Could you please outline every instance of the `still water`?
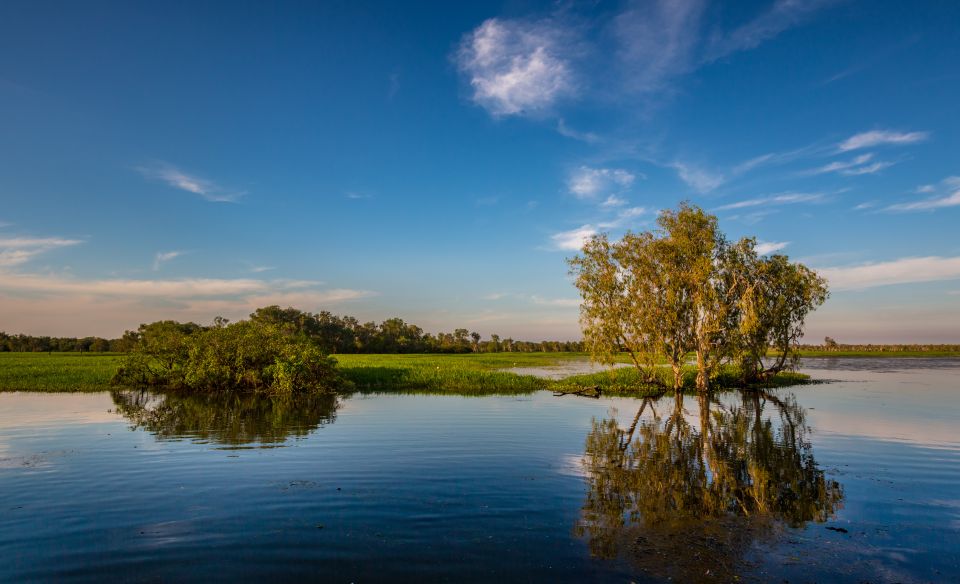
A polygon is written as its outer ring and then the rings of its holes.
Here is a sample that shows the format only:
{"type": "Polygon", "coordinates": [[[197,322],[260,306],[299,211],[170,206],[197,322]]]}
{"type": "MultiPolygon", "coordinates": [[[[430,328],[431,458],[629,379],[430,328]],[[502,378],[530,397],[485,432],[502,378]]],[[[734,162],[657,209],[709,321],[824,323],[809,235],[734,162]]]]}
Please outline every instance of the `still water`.
{"type": "Polygon", "coordinates": [[[558,397],[546,392],[510,397],[358,394],[281,403],[251,399],[180,398],[136,392],[89,394],[0,393],[0,581],[236,581],[241,580],[558,582],[619,581],[960,582],[960,360],[806,360],[804,371],[832,383],[754,393],[729,392],[706,399],[692,395],[649,400],[558,397]]]}

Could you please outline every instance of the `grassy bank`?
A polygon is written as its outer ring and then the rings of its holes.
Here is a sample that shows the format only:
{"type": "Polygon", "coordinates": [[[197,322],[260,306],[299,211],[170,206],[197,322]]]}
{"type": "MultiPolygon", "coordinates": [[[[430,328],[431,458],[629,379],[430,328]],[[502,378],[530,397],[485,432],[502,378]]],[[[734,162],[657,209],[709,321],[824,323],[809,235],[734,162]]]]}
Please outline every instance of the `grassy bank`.
{"type": "MultiPolygon", "coordinates": [[[[643,395],[657,393],[656,389],[643,386],[635,369],[625,368],[569,377],[556,381],[529,375],[519,375],[503,370],[514,367],[549,367],[559,365],[566,361],[587,359],[584,353],[489,353],[485,354],[401,355],[336,355],[341,373],[360,391],[423,391],[464,395],[522,394],[540,390],[565,390],[597,386],[609,395],[643,395]]],[[[100,391],[111,389],[110,381],[122,358],[116,355],[64,353],[0,353],[0,391],[100,391]]],[[[806,382],[808,378],[800,374],[784,373],[771,380],[771,385],[792,385],[806,382]]],[[[728,370],[722,373],[715,385],[719,387],[738,387],[736,372],[728,370]]],[[[691,366],[686,372],[687,384],[692,386],[695,372],[691,366]]]]}
{"type": "Polygon", "coordinates": [[[114,354],[90,353],[6,353],[0,353],[0,391],[32,391],[55,392],[101,391],[110,389],[110,381],[119,366],[121,356],[114,354]]]}

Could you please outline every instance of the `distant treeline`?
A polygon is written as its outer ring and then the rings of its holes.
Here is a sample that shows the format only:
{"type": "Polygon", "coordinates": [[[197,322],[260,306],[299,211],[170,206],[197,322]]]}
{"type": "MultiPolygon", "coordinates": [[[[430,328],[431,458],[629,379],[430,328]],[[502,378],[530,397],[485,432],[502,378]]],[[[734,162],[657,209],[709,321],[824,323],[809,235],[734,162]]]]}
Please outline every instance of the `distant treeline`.
{"type": "MultiPolygon", "coordinates": [[[[391,318],[380,323],[370,322],[362,323],[352,316],[338,316],[326,311],[312,313],[293,308],[271,306],[258,309],[249,316],[251,320],[275,325],[313,342],[325,353],[419,353],[580,352],[585,350],[582,341],[520,341],[492,334],[488,340],[465,328],[459,328],[450,333],[427,333],[420,327],[398,318],[391,318]]],[[[0,334],[0,352],[126,352],[137,346],[141,331],[127,331],[120,339],[105,339],[97,337],[74,338],[0,334]]],[[[215,323],[225,323],[225,319],[218,319],[215,323]]],[[[211,328],[194,325],[197,329],[211,328]]]]}
{"type": "Polygon", "coordinates": [[[124,339],[108,339],[97,337],[86,337],[82,338],[62,337],[36,336],[21,334],[11,335],[0,331],[0,352],[120,352],[128,350],[132,345],[124,339]]]}
{"type": "Polygon", "coordinates": [[[812,344],[801,344],[799,348],[803,351],[850,352],[927,352],[931,353],[960,352],[960,345],[954,344],[861,344],[839,343],[830,337],[826,337],[823,344],[818,345],[812,344]]]}

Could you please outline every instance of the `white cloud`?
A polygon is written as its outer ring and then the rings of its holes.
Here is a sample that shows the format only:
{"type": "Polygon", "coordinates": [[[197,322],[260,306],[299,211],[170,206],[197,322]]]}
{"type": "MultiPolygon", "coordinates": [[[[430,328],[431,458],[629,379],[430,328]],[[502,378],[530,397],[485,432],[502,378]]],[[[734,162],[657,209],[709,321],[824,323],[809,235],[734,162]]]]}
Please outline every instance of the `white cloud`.
{"type": "Polygon", "coordinates": [[[510,295],[507,293],[500,292],[491,293],[486,295],[482,297],[483,300],[498,301],[510,295]]]}
{"type": "Polygon", "coordinates": [[[857,166],[862,165],[870,161],[873,157],[873,153],[866,153],[847,161],[835,161],[815,169],[808,172],[811,174],[819,174],[831,172],[836,172],[848,169],[857,166]]]}
{"type": "Polygon", "coordinates": [[[548,20],[537,22],[513,21],[494,18],[486,21],[464,37],[456,54],[456,62],[461,72],[469,78],[474,102],[488,110],[494,117],[547,111],[560,99],[573,93],[574,87],[573,74],[570,63],[562,54],[564,30],[548,20]]]}
{"type": "Polygon", "coordinates": [[[221,280],[190,281],[182,280],[123,281],[119,280],[82,281],[45,276],[14,275],[4,274],[0,277],[0,319],[8,329],[38,334],[115,337],[126,329],[134,329],[141,323],[164,319],[189,320],[208,323],[216,314],[235,320],[244,318],[256,308],[274,304],[316,311],[337,303],[360,299],[376,295],[370,291],[342,289],[301,289],[285,287],[282,281],[260,282],[221,280]]]}
{"type": "Polygon", "coordinates": [[[593,225],[585,224],[578,228],[553,234],[550,238],[553,250],[579,251],[587,240],[598,233],[597,229],[593,225]]]}
{"type": "Polygon", "coordinates": [[[768,242],[758,241],[755,249],[758,254],[763,255],[767,255],[781,250],[788,246],[790,242],[768,242]]]}
{"type": "Polygon", "coordinates": [[[242,191],[229,191],[212,181],[188,174],[165,162],[159,162],[152,165],[135,168],[146,178],[163,181],[172,187],[198,195],[208,201],[215,202],[235,202],[246,193],[242,191]]]}
{"type": "Polygon", "coordinates": [[[19,326],[28,327],[48,320],[45,314],[59,314],[61,319],[53,324],[59,329],[83,330],[77,323],[91,326],[82,334],[103,334],[104,328],[111,327],[106,334],[116,334],[147,319],[171,318],[208,320],[217,314],[240,318],[258,307],[273,304],[291,305],[314,311],[328,304],[376,296],[375,292],[338,288],[323,288],[319,282],[296,280],[222,279],[210,278],[160,279],[83,279],[47,274],[1,272],[0,277],[0,318],[7,320],[14,319],[19,326]]]}
{"type": "Polygon", "coordinates": [[[930,256],[926,257],[906,258],[881,262],[839,267],[833,267],[818,269],[819,273],[827,279],[831,289],[840,291],[845,290],[856,290],[888,285],[951,280],[960,278],[960,257],[946,257],[930,256]]]}
{"type": "MultiPolygon", "coordinates": [[[[896,212],[926,211],[950,207],[960,206],[960,177],[950,177],[941,182],[945,189],[952,192],[940,197],[929,198],[923,200],[905,203],[901,203],[888,206],[884,210],[896,212]]],[[[921,191],[927,193],[932,192],[928,190],[921,191]]]]}
{"type": "Polygon", "coordinates": [[[628,201],[616,195],[609,195],[606,200],[600,204],[600,208],[613,208],[622,206],[627,204],[628,201]]]}
{"type": "Polygon", "coordinates": [[[536,305],[560,307],[579,307],[581,303],[580,298],[568,298],[548,299],[535,295],[531,297],[531,301],[536,305]]]}
{"type": "Polygon", "coordinates": [[[577,197],[582,199],[593,198],[602,193],[608,192],[612,189],[621,189],[628,188],[636,179],[635,175],[623,169],[609,168],[593,168],[585,166],[581,166],[572,173],[567,182],[568,190],[577,197]]]}
{"type": "Polygon", "coordinates": [[[56,237],[45,237],[41,238],[27,237],[0,237],[0,268],[17,266],[26,263],[41,254],[57,249],[82,244],[82,240],[69,239],[56,237]]]}
{"type": "Polygon", "coordinates": [[[629,90],[642,93],[660,92],[674,79],[695,69],[697,58],[696,52],[700,39],[701,20],[705,4],[704,0],[657,0],[647,2],[630,2],[628,8],[616,16],[613,22],[613,33],[619,45],[619,55],[623,68],[624,83],[629,90]]]}
{"type": "Polygon", "coordinates": [[[640,217],[649,213],[649,210],[644,207],[632,207],[618,211],[616,215],[613,219],[599,223],[598,227],[602,229],[614,229],[626,226],[634,219],[640,217]]]}
{"type": "Polygon", "coordinates": [[[557,123],[557,132],[563,136],[589,143],[596,143],[601,141],[600,136],[591,132],[584,132],[573,129],[567,125],[564,119],[560,118],[557,123]]]}
{"type": "Polygon", "coordinates": [[[846,169],[841,171],[841,174],[852,176],[870,174],[872,174],[889,167],[893,165],[893,162],[883,161],[878,161],[871,164],[854,168],[846,169]]]}
{"type": "Polygon", "coordinates": [[[815,169],[808,171],[808,174],[820,174],[834,172],[850,176],[872,174],[889,167],[895,162],[882,161],[878,161],[868,164],[872,160],[874,155],[871,153],[866,153],[846,161],[835,161],[815,169]]]}
{"type": "Polygon", "coordinates": [[[807,202],[814,202],[822,200],[824,195],[821,193],[785,193],[767,197],[751,199],[728,204],[718,207],[717,210],[727,210],[762,206],[792,204],[807,202]]]}
{"type": "Polygon", "coordinates": [[[166,252],[158,252],[155,256],[153,266],[153,270],[155,271],[159,270],[162,264],[183,255],[183,251],[170,251],[166,252]]]}
{"type": "Polygon", "coordinates": [[[274,270],[276,268],[273,266],[253,266],[249,269],[251,273],[262,273],[268,271],[274,270]]]}
{"type": "Polygon", "coordinates": [[[368,199],[373,198],[371,194],[353,191],[349,191],[344,194],[347,199],[356,200],[368,199]]]}
{"type": "Polygon", "coordinates": [[[854,135],[840,143],[837,147],[839,151],[843,152],[883,145],[895,145],[915,143],[926,140],[930,136],[929,132],[911,132],[903,133],[894,131],[882,130],[874,130],[854,135]]]}
{"type": "Polygon", "coordinates": [[[706,49],[704,59],[709,62],[723,57],[735,52],[750,50],[775,37],[784,31],[801,23],[819,9],[834,2],[834,0],[776,0],[770,8],[750,21],[726,33],[718,32],[712,36],[706,49]]]}
{"type": "Polygon", "coordinates": [[[722,175],[710,172],[700,168],[681,162],[673,162],[669,166],[677,171],[679,178],[695,190],[701,193],[705,193],[713,190],[723,184],[725,179],[722,175]]]}

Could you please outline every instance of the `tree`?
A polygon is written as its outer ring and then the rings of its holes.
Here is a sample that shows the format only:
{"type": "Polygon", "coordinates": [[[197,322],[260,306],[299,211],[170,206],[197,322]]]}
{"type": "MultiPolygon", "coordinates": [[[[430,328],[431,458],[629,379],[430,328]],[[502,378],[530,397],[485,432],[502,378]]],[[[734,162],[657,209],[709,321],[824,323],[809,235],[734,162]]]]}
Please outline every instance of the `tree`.
{"type": "Polygon", "coordinates": [[[803,335],[806,316],[817,307],[823,304],[829,295],[826,281],[803,264],[793,263],[784,255],[773,255],[765,258],[751,259],[744,264],[749,283],[740,299],[741,316],[738,336],[741,371],[746,381],[766,378],[795,364],[799,358],[799,342],[803,335]],[[762,359],[770,348],[776,353],[773,363],[765,368],[762,359]]]}
{"type": "Polygon", "coordinates": [[[696,387],[705,392],[719,365],[738,356],[746,378],[775,373],[794,363],[806,315],[827,298],[826,284],[815,272],[780,255],[761,259],[755,251],[756,241],[747,237],[731,245],[719,230],[716,217],[684,201],[677,210],[665,210],[659,215],[655,232],[629,233],[613,244],[605,233],[594,236],[585,243],[580,255],[568,260],[582,298],[581,323],[585,342],[594,359],[611,364],[615,354],[626,350],[646,383],[663,385],[656,364],[661,357],[671,365],[675,390],[683,386],[683,366],[690,353],[696,356],[696,387]],[[771,345],[779,353],[775,363],[764,372],[761,360],[771,345]]]}

